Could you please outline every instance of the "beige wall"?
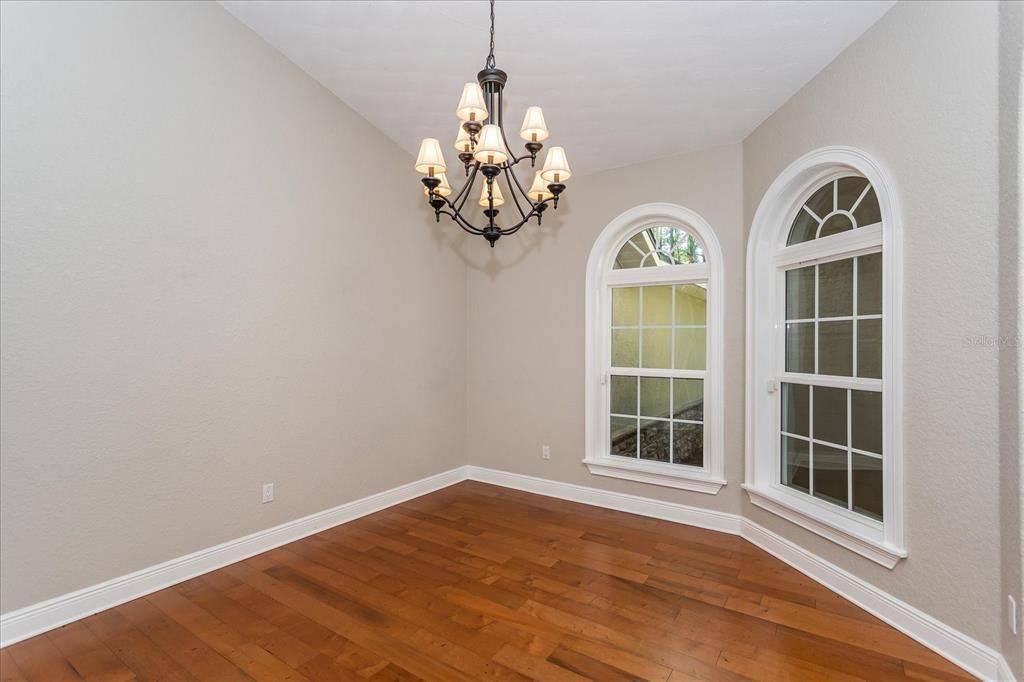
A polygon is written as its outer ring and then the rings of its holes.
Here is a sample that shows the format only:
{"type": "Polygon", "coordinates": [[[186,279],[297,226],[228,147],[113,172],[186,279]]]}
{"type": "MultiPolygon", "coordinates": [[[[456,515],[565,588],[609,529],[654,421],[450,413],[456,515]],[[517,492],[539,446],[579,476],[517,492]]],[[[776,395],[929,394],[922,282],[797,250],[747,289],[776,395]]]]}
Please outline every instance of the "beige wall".
{"type": "MultiPolygon", "coordinates": [[[[1024,180],[1024,141],[1022,137],[1022,95],[1024,91],[1024,2],[1007,2],[1000,5],[1000,215],[1000,336],[1017,341],[1000,352],[1000,445],[1001,457],[1000,490],[1002,593],[1016,595],[1019,609],[1024,607],[1020,600],[1024,595],[1024,528],[1021,524],[1024,508],[1023,468],[1021,458],[1024,436],[1021,419],[1021,403],[1022,385],[1021,360],[1024,355],[1022,306],[1024,249],[1021,233],[1024,229],[1020,205],[1024,180]]],[[[1010,604],[1003,600],[1003,654],[1019,679],[1024,679],[1024,633],[1014,635],[1006,625],[1010,617],[1010,604]]]]}
{"type": "Polygon", "coordinates": [[[2,78],[2,406],[2,608],[4,612],[447,469],[464,462],[464,269],[421,206],[416,191],[394,193],[396,181],[417,182],[407,155],[215,3],[3,3],[0,7],[2,78]],[[276,501],[260,504],[261,483],[276,483],[276,501]]]}
{"type": "Polygon", "coordinates": [[[432,223],[413,192],[394,194],[396,178],[412,178],[408,156],[221,9],[211,4],[0,3],[2,343],[2,608],[3,612],[464,463],[744,514],[991,646],[1015,647],[1001,628],[1005,588],[1020,584],[1019,547],[1020,528],[1005,519],[1021,490],[1000,483],[1000,394],[1007,364],[997,348],[970,344],[970,338],[999,332],[1000,281],[1018,275],[998,269],[997,8],[993,3],[901,3],[742,143],[572,179],[560,211],[493,248],[432,223]],[[897,185],[906,231],[906,512],[909,558],[891,572],[751,506],[743,496],[744,262],[749,222],[767,186],[795,157],[832,143],[860,146],[885,165],[897,185]],[[716,231],[724,253],[726,486],[716,497],[590,475],[584,467],[584,273],[591,244],[604,226],[625,209],[651,201],[676,202],[700,213],[716,231]],[[261,506],[258,487],[268,480],[277,484],[277,501],[261,506]],[[552,461],[540,459],[542,444],[552,445],[552,461]]]}
{"type": "Polygon", "coordinates": [[[997,76],[998,8],[993,2],[901,2],[744,141],[744,204],[748,227],[764,191],[785,167],[805,152],[825,145],[844,144],[864,149],[889,170],[901,205],[904,231],[904,439],[906,544],[910,556],[891,572],[745,502],[745,515],[988,645],[999,649],[1001,637],[999,474],[999,349],[972,343],[972,338],[999,333],[997,76]]]}
{"type": "Polygon", "coordinates": [[[732,512],[740,512],[997,650],[1002,640],[999,487],[999,350],[970,343],[972,337],[999,333],[998,280],[997,5],[983,2],[901,2],[741,144],[652,162],[572,180],[555,228],[502,243],[492,252],[480,247],[467,274],[467,450],[472,464],[732,512]],[[766,188],[790,162],[814,148],[839,144],[861,147],[882,163],[893,177],[902,207],[905,233],[905,435],[907,559],[892,572],[751,505],[742,494],[744,367],[743,336],[745,247],[750,221],[766,188]],[[717,232],[725,255],[726,474],[729,484],[713,497],[589,475],[581,462],[584,444],[584,271],[588,253],[599,231],[621,211],[649,201],[677,202],[702,214],[717,232]],[[551,462],[539,458],[542,443],[553,446],[551,462]]]}
{"type": "Polygon", "coordinates": [[[557,212],[548,211],[542,229],[531,226],[491,250],[483,243],[472,243],[467,274],[467,448],[470,463],[524,474],[739,513],[743,450],[743,362],[743,341],[744,233],[742,209],[742,146],[733,145],[572,179],[557,212]],[[600,231],[621,212],[639,204],[660,201],[680,204],[697,212],[714,228],[724,253],[725,339],[725,472],[730,483],[714,496],[589,475],[581,461],[584,451],[584,278],[589,250],[600,231]],[[552,460],[541,459],[541,445],[552,447],[552,460]]]}

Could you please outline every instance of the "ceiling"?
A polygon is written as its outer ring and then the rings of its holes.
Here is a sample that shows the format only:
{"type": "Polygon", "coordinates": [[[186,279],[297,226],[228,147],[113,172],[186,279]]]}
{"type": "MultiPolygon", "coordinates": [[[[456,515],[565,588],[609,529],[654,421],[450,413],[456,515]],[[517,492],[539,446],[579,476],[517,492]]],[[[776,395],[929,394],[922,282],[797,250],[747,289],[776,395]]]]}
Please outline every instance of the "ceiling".
{"type": "MultiPolygon", "coordinates": [[[[500,0],[496,6],[496,62],[510,75],[506,91],[506,132],[515,139],[527,105],[542,105],[551,135],[548,143],[565,147],[575,174],[589,173],[716,145],[739,142],[895,4],[892,0],[625,2],[500,0]]],[[[456,106],[463,86],[483,67],[488,47],[488,4],[484,1],[223,1],[224,7],[413,155],[422,137],[439,137],[450,164],[455,162],[456,106]]]]}

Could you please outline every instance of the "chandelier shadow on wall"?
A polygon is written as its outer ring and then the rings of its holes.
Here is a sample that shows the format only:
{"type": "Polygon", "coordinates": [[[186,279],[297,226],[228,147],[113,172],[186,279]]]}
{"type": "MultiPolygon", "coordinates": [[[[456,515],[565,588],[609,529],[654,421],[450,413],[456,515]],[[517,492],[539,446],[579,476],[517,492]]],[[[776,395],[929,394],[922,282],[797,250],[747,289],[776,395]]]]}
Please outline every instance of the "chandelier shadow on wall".
{"type": "Polygon", "coordinates": [[[503,127],[503,90],[507,81],[507,73],[495,67],[494,48],[494,0],[490,0],[490,50],[483,69],[477,75],[477,82],[466,83],[456,112],[460,125],[454,145],[465,171],[466,179],[460,190],[455,194],[446,176],[447,168],[439,142],[434,138],[423,138],[415,166],[416,171],[423,174],[424,193],[439,223],[441,214],[448,216],[466,232],[485,237],[492,247],[501,236],[513,234],[535,217],[539,226],[549,203],[557,209],[559,198],[571,173],[563,147],[550,147],[541,170],[535,170],[529,189],[524,191],[514,167],[527,159],[535,169],[537,156],[549,135],[540,106],[528,107],[519,135],[525,142],[526,154],[517,157],[509,145],[503,127]],[[488,221],[482,228],[475,227],[463,214],[464,207],[473,194],[476,181],[483,177],[477,202],[488,221]],[[495,221],[501,207],[507,203],[500,184],[502,177],[518,216],[513,225],[502,229],[495,221]]]}

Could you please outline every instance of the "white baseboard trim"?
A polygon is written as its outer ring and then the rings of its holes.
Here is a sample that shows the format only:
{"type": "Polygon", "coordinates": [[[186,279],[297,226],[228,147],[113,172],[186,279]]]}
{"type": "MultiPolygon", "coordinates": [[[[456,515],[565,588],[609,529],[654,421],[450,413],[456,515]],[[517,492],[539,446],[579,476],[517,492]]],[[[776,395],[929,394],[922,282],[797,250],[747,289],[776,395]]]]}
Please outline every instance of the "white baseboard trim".
{"type": "Polygon", "coordinates": [[[468,479],[605,508],[676,522],[741,536],[835,592],[839,594],[981,679],[994,682],[1016,682],[1006,660],[997,652],[761,526],[740,516],[642,497],[470,465],[468,464],[262,531],[11,612],[0,615],[0,646],[5,646],[263,552],[394,505],[468,479]]]}
{"type": "Polygon", "coordinates": [[[89,587],[0,615],[0,646],[4,647],[17,642],[227,565],[411,499],[467,479],[466,467],[462,466],[432,476],[371,495],[348,503],[177,558],[89,587]]]}
{"type": "Polygon", "coordinates": [[[577,485],[470,465],[467,469],[469,479],[561,499],[667,520],[698,527],[739,535],[741,518],[735,515],[637,496],[577,485]]]}
{"type": "Polygon", "coordinates": [[[741,536],[826,587],[840,595],[959,666],[984,680],[1013,682],[1013,676],[1005,677],[1000,675],[1000,664],[1008,670],[1001,656],[997,651],[942,623],[933,617],[885,592],[752,521],[744,518],[741,536]]]}
{"type": "Polygon", "coordinates": [[[1004,658],[995,650],[954,629],[754,522],[736,515],[696,508],[684,505],[469,465],[467,469],[470,479],[548,496],[701,527],[739,535],[833,591],[841,595],[935,652],[983,680],[994,682],[1016,682],[1004,658]]]}

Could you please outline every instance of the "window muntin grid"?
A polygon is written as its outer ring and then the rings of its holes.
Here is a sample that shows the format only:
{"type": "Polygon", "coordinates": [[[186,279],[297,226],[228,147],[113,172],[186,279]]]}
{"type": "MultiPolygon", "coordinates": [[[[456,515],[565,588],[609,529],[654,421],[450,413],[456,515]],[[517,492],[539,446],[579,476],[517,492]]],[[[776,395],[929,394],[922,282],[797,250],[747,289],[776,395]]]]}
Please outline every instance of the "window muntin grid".
{"type": "Polygon", "coordinates": [[[846,176],[827,183],[814,192],[800,208],[791,226],[787,241],[787,247],[881,222],[881,214],[877,196],[867,179],[857,176],[846,176]]]}
{"type": "Polygon", "coordinates": [[[704,390],[706,374],[707,332],[707,282],[689,282],[671,285],[625,286],[612,288],[609,423],[610,455],[698,467],[704,466],[704,390]]]}
{"type": "MultiPolygon", "coordinates": [[[[877,250],[848,257],[818,257],[814,263],[784,268],[783,347],[777,471],[781,485],[877,521],[883,521],[882,439],[882,376],[883,356],[882,321],[882,252],[877,250]],[[829,378],[826,385],[819,377],[829,378]]],[[[792,221],[787,246],[837,234],[881,221],[877,198],[868,180],[850,175],[827,182],[811,194],[792,221]]]]}
{"type": "Polygon", "coordinates": [[[878,521],[883,521],[882,488],[882,407],[881,392],[875,391],[783,382],[781,386],[780,447],[779,476],[783,485],[878,521]]]}
{"type": "Polygon", "coordinates": [[[702,263],[706,261],[703,247],[698,240],[688,232],[677,227],[664,225],[654,225],[641,230],[629,238],[618,251],[612,266],[614,270],[702,263]]]}
{"type": "Polygon", "coordinates": [[[878,252],[785,270],[784,368],[787,373],[811,374],[882,379],[882,253],[878,252]]]}

